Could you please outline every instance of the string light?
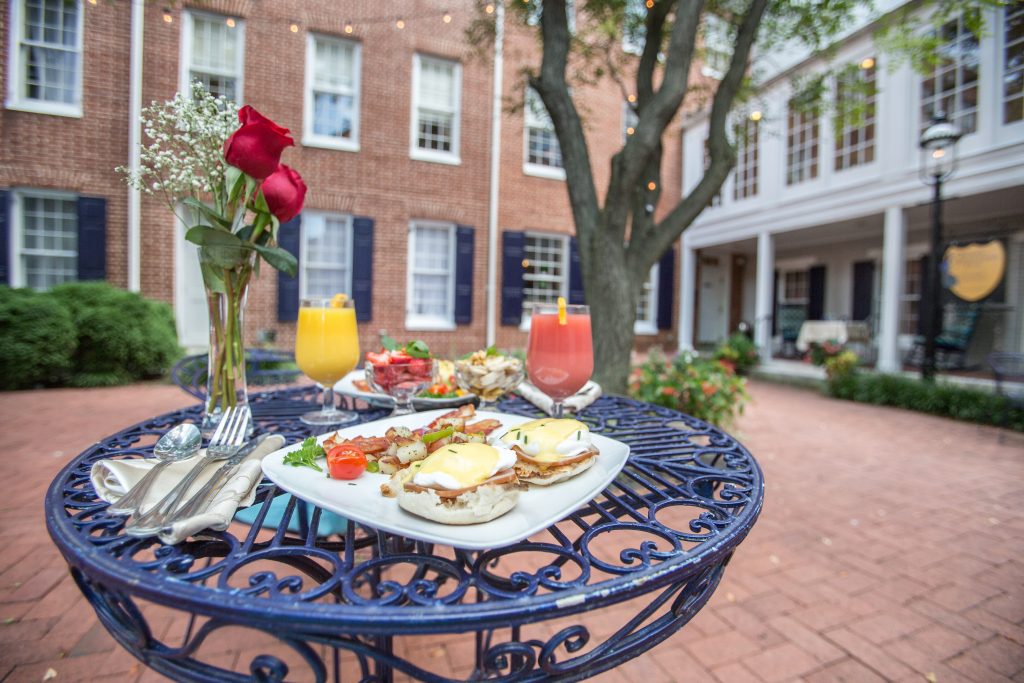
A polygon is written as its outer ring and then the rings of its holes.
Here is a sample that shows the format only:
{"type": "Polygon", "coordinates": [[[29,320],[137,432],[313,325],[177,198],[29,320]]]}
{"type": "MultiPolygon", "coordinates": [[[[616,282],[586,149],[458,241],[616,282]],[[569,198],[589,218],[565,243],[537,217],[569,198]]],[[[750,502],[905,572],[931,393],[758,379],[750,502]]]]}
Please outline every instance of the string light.
{"type": "Polygon", "coordinates": [[[655,182],[654,181],[650,181],[647,185],[647,189],[651,191],[655,190],[657,186],[655,182]]]}
{"type": "Polygon", "coordinates": [[[751,113],[749,117],[750,119],[751,120],[756,122],[761,120],[762,116],[762,112],[756,110],[751,113]]]}
{"type": "Polygon", "coordinates": [[[452,16],[450,13],[446,12],[443,16],[442,21],[447,24],[452,22],[452,16]]]}
{"type": "Polygon", "coordinates": [[[632,94],[631,94],[629,95],[628,95],[627,99],[629,103],[635,103],[637,98],[636,99],[636,95],[632,94]]]}
{"type": "Polygon", "coordinates": [[[292,33],[297,33],[299,32],[299,28],[298,24],[294,22],[290,24],[289,28],[292,33]]]}
{"type": "Polygon", "coordinates": [[[234,28],[236,25],[236,21],[234,18],[230,17],[226,19],[226,25],[230,28],[234,28]]]}
{"type": "Polygon", "coordinates": [[[351,23],[346,22],[344,28],[344,33],[349,34],[353,33],[353,27],[351,23]]]}
{"type": "Polygon", "coordinates": [[[173,14],[169,8],[163,8],[163,21],[168,24],[173,23],[173,14]]]}
{"type": "Polygon", "coordinates": [[[398,19],[395,23],[395,25],[397,29],[401,30],[405,28],[405,21],[401,19],[398,19]]]}
{"type": "Polygon", "coordinates": [[[860,65],[863,70],[868,70],[874,67],[875,63],[874,59],[870,57],[863,59],[860,65]]]}
{"type": "Polygon", "coordinates": [[[937,149],[932,152],[933,159],[941,159],[945,154],[945,150],[941,149],[937,149]]]}
{"type": "Polygon", "coordinates": [[[647,9],[653,9],[654,5],[654,0],[646,0],[645,4],[647,9]]]}
{"type": "Polygon", "coordinates": [[[630,126],[631,127],[627,127],[626,131],[628,136],[634,135],[635,131],[634,127],[630,126]]]}
{"type": "Polygon", "coordinates": [[[491,4],[487,4],[485,7],[485,12],[488,14],[492,14],[494,11],[494,6],[491,4]]]}
{"type": "Polygon", "coordinates": [[[95,6],[97,4],[97,0],[89,0],[89,2],[90,4],[95,6]]]}

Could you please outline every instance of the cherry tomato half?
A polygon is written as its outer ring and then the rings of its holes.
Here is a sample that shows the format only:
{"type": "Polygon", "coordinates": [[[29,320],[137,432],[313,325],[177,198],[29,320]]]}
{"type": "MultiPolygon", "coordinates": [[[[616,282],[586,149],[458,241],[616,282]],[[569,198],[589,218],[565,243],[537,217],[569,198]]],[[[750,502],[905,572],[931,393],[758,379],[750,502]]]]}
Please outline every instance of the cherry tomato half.
{"type": "Polygon", "coordinates": [[[327,463],[331,478],[349,480],[358,478],[367,468],[367,460],[363,451],[357,447],[346,444],[341,444],[331,449],[327,454],[327,463]]]}

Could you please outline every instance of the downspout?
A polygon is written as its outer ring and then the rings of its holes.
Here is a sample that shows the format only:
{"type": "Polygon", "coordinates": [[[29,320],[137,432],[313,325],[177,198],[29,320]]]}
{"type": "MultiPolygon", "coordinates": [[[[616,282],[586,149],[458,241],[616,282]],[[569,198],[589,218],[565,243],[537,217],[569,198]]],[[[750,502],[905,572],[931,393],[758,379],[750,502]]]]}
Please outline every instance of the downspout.
{"type": "MultiPolygon", "coordinates": [[[[128,140],[129,149],[128,168],[133,177],[137,176],[140,166],[141,118],[144,20],[145,16],[145,0],[132,0],[131,11],[130,66],[129,115],[128,140]]],[[[127,249],[128,289],[136,292],[141,290],[141,195],[139,189],[128,186],[127,231],[127,249]]]]}
{"type": "Polygon", "coordinates": [[[492,100],[489,209],[488,224],[486,342],[488,346],[494,345],[496,340],[497,298],[497,254],[499,207],[501,122],[502,112],[503,73],[504,2],[495,2],[496,18],[494,56],[494,70],[492,100]]]}

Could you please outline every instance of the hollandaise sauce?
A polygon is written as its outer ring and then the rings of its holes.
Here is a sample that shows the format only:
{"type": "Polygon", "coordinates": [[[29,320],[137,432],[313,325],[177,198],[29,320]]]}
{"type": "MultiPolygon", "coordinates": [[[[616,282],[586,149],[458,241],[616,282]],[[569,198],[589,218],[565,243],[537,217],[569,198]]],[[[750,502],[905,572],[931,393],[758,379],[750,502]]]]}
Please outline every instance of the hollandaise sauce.
{"type": "Polygon", "coordinates": [[[479,443],[445,445],[424,459],[413,478],[413,482],[421,486],[442,488],[452,490],[471,487],[482,483],[498,472],[514,466],[516,459],[515,453],[506,448],[495,447],[479,443]]]}
{"type": "Polygon", "coordinates": [[[574,419],[563,419],[543,418],[519,425],[508,430],[501,438],[500,442],[510,447],[517,446],[525,453],[539,461],[555,461],[580,454],[592,449],[591,435],[586,424],[574,419]]]}

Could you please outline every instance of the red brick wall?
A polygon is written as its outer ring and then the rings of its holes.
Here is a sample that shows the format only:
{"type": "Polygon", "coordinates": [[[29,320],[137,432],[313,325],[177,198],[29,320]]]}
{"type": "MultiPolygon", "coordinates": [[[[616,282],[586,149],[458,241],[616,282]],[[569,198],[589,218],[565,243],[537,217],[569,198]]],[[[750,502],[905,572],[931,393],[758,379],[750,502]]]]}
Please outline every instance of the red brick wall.
{"type": "MultiPolygon", "coordinates": [[[[198,7],[245,21],[244,101],[292,130],[297,142],[302,138],[306,33],[313,30],[362,42],[360,152],[350,152],[298,146],[285,151],[284,161],[299,170],[310,187],[306,207],[371,216],[375,221],[373,321],[361,325],[362,346],[374,346],[382,330],[398,338],[421,337],[442,353],[462,353],[485,344],[491,65],[488,49],[479,54],[466,42],[465,29],[472,18],[470,10],[453,11],[454,21],[445,25],[439,16],[416,18],[437,8],[421,1],[411,5],[400,0],[348,2],[344,17],[330,0],[266,2],[209,0],[198,7]],[[452,332],[404,332],[408,227],[412,219],[439,219],[476,227],[473,322],[452,332]],[[416,51],[462,62],[461,165],[454,166],[409,159],[412,61],[416,51]],[[358,18],[407,14],[406,29],[399,31],[390,23],[365,24],[358,18]],[[353,21],[353,34],[342,31],[346,20],[353,21]],[[291,22],[300,24],[298,34],[288,30],[291,22]]],[[[0,186],[52,187],[108,198],[108,279],[121,286],[127,285],[127,190],[112,168],[127,163],[130,14],[127,3],[85,3],[83,118],[77,119],[5,110],[0,113],[3,156],[0,160],[0,186]]],[[[523,175],[524,126],[522,112],[505,114],[502,123],[500,229],[572,233],[565,182],[523,175]]],[[[171,98],[178,88],[182,6],[169,2],[170,23],[165,21],[163,6],[146,4],[143,103],[171,98]]],[[[622,124],[621,91],[608,80],[574,89],[586,123],[597,187],[603,196],[611,156],[619,148],[622,124]]],[[[174,219],[160,201],[145,197],[142,203],[142,290],[145,295],[174,302],[174,219]]],[[[286,348],[293,344],[294,324],[276,323],[276,273],[267,267],[250,294],[247,329],[252,340],[259,329],[277,330],[277,345],[286,348]]],[[[504,75],[506,100],[522,98],[522,67],[539,64],[540,50],[532,30],[516,26],[510,12],[504,75]]],[[[666,142],[663,208],[679,197],[679,135],[672,133],[666,142]]],[[[500,345],[525,346],[525,333],[498,325],[500,345]]],[[[0,17],[4,60],[7,55],[7,12],[0,17]]],[[[675,343],[668,333],[638,343],[675,343]]]]}

